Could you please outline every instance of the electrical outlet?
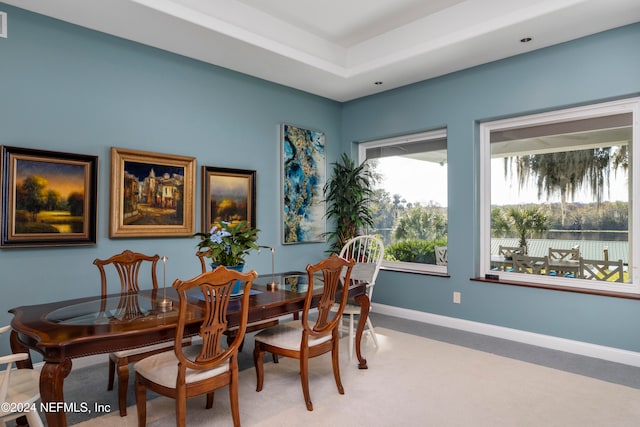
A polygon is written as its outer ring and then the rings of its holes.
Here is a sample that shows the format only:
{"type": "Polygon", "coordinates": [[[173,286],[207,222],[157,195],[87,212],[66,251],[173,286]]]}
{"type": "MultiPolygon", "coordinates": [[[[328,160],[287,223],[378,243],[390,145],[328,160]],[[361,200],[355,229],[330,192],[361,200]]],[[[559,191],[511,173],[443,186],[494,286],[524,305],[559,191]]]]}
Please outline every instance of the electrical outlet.
{"type": "Polygon", "coordinates": [[[462,303],[461,302],[461,293],[459,292],[455,292],[454,290],[453,295],[453,303],[458,304],[462,303]]]}

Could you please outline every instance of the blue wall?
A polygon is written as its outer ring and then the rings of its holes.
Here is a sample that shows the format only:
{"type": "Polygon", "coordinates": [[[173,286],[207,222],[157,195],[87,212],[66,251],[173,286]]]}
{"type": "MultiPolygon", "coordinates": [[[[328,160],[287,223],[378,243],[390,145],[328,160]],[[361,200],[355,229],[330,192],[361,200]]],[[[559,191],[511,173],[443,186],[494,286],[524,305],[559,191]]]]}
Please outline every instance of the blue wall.
{"type": "MultiPolygon", "coordinates": [[[[632,350],[640,352],[640,301],[473,282],[478,258],[478,127],[478,121],[636,95],[640,92],[640,24],[638,24],[342,104],[183,57],[23,11],[0,3],[0,9],[9,13],[9,38],[0,40],[0,144],[96,155],[100,156],[98,245],[77,248],[0,249],[0,324],[8,323],[12,317],[6,312],[10,307],[94,294],[98,291],[98,273],[92,261],[126,249],[168,256],[167,280],[194,276],[199,270],[194,256],[195,238],[112,239],[108,238],[110,153],[111,146],[198,157],[198,167],[205,165],[257,170],[258,199],[257,208],[260,244],[276,246],[276,270],[298,269],[325,256],[325,244],[280,245],[279,123],[286,122],[326,131],[328,165],[344,151],[356,150],[354,142],[446,126],[449,133],[449,278],[381,271],[376,289],[375,302],[632,350]],[[452,291],[462,291],[462,305],[452,304],[452,291]]],[[[252,254],[247,263],[260,272],[270,272],[270,253],[252,254]]],[[[200,175],[198,170],[195,227],[200,225],[200,175]]]]}
{"type": "MultiPolygon", "coordinates": [[[[639,95],[640,88],[640,23],[488,64],[344,104],[342,137],[345,149],[356,153],[357,142],[443,127],[448,128],[449,193],[449,278],[381,271],[373,300],[379,303],[625,349],[640,351],[640,301],[469,281],[477,275],[479,247],[479,176],[478,123],[483,121],[639,95]],[[462,304],[452,304],[452,291],[461,291],[462,304]]],[[[439,183],[418,183],[426,187],[439,183]]]]}
{"type": "MultiPolygon", "coordinates": [[[[0,40],[0,144],[94,155],[99,155],[98,241],[96,246],[0,250],[0,324],[7,324],[12,318],[6,311],[13,307],[99,293],[98,269],[91,262],[96,258],[105,258],[126,249],[167,256],[167,285],[177,278],[192,278],[200,269],[195,253],[197,238],[110,239],[108,235],[110,190],[110,146],[197,157],[196,229],[200,229],[200,165],[257,170],[257,224],[260,229],[259,244],[276,247],[276,270],[304,269],[308,262],[316,262],[325,256],[326,244],[281,245],[280,210],[280,173],[279,125],[284,122],[326,131],[328,163],[339,157],[341,107],[339,103],[197,61],[54,20],[0,3],[0,9],[8,12],[9,38],[0,40]]],[[[259,272],[271,272],[271,252],[263,251],[251,255],[246,263],[259,272]]]]}

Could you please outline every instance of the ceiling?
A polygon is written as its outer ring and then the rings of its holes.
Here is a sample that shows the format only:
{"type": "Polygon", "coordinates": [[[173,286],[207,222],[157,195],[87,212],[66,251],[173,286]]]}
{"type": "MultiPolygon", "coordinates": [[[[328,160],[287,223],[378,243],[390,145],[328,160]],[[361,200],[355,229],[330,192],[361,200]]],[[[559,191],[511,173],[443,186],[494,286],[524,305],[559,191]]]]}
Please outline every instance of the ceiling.
{"type": "MultiPolygon", "coordinates": [[[[338,101],[346,101],[515,55],[640,21],[640,0],[295,0],[0,0],[5,3],[75,24],[203,61],[338,101]],[[532,38],[528,43],[520,42],[525,37],[532,38]]],[[[11,19],[9,15],[7,27],[11,38],[11,19]]]]}

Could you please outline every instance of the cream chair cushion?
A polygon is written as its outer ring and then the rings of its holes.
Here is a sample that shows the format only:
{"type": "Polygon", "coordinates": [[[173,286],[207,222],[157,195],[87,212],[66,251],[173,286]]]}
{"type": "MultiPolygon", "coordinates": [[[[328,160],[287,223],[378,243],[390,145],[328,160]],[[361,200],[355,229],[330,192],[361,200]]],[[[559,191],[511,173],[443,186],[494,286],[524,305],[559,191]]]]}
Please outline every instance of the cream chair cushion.
{"type": "Polygon", "coordinates": [[[361,312],[361,306],[354,304],[346,304],[343,313],[345,315],[359,315],[361,312]]]}
{"type": "MultiPolygon", "coordinates": [[[[300,350],[303,330],[302,324],[300,320],[280,324],[264,330],[255,335],[254,339],[268,345],[273,345],[281,348],[293,350],[300,350]]],[[[328,334],[321,337],[310,337],[309,342],[309,347],[310,347],[329,341],[332,335],[328,334]]]]}
{"type": "MultiPolygon", "coordinates": [[[[178,360],[173,349],[169,351],[151,356],[140,361],[135,364],[135,370],[148,379],[160,385],[171,388],[176,388],[176,380],[178,373],[178,360]]],[[[199,370],[187,369],[186,374],[186,383],[192,383],[196,382],[219,375],[229,370],[229,363],[227,362],[210,370],[199,370]]],[[[201,349],[201,345],[193,345],[183,348],[185,356],[193,361],[201,349]]]]}

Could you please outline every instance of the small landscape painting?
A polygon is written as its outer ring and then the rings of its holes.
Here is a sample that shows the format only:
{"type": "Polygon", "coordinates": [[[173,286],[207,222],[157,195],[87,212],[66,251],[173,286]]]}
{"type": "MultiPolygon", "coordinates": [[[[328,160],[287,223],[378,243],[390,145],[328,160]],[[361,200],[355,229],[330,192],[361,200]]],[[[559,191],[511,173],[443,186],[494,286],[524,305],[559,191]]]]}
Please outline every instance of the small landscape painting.
{"type": "Polygon", "coordinates": [[[256,185],[256,170],[237,169],[203,166],[203,201],[202,224],[203,232],[208,231],[214,225],[224,221],[231,223],[247,221],[252,228],[256,228],[256,211],[255,207],[256,185]]]}
{"type": "Polygon", "coordinates": [[[48,246],[94,244],[96,233],[95,229],[97,176],[97,157],[14,147],[3,147],[3,194],[8,196],[3,198],[2,246],[48,246]]]}

